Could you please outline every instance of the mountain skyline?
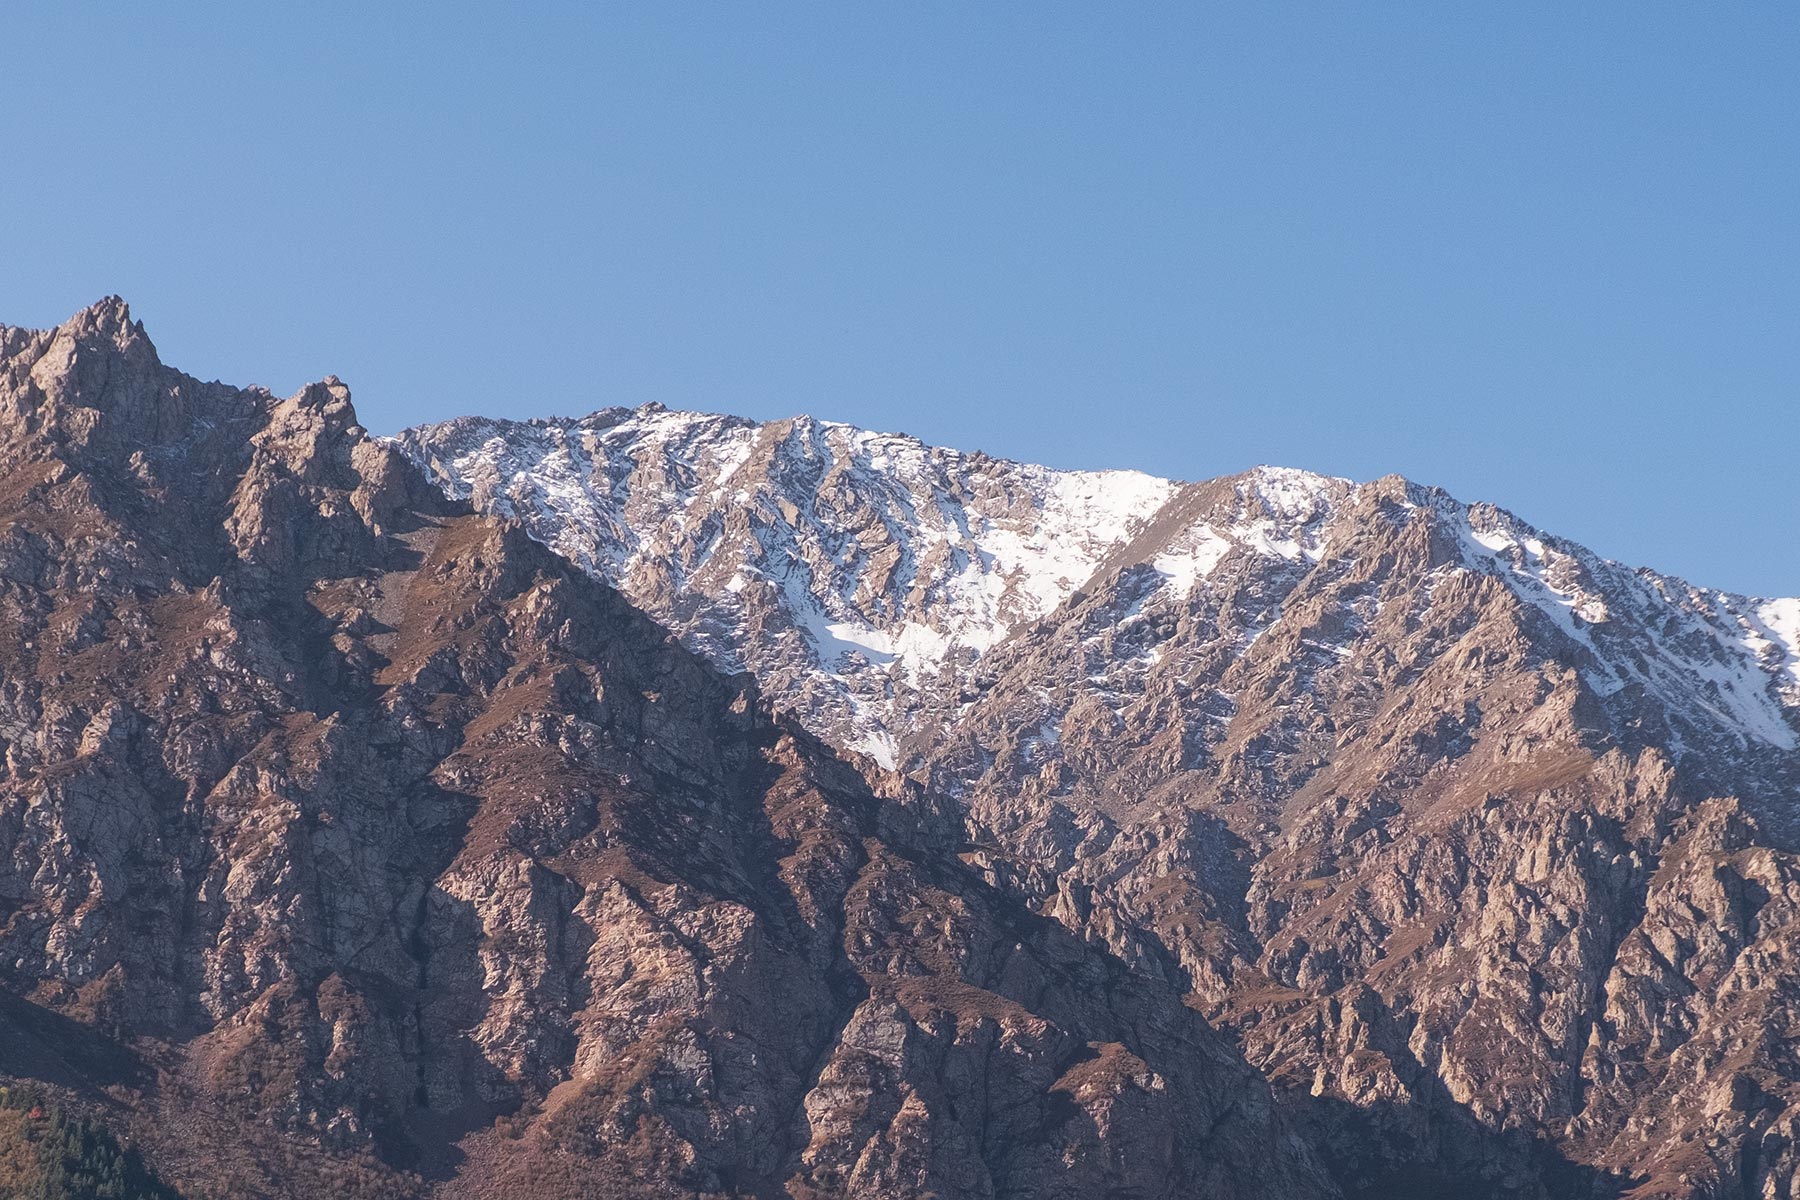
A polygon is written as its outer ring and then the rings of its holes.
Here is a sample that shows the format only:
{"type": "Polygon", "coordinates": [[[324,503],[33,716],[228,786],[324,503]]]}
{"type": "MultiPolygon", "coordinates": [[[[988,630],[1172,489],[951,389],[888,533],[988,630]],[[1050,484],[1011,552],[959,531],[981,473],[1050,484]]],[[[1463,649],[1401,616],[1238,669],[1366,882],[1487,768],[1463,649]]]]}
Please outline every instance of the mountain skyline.
{"type": "MultiPolygon", "coordinates": [[[[931,442],[908,431],[870,428],[848,420],[802,411],[762,419],[720,408],[676,409],[653,399],[632,407],[605,404],[578,415],[554,412],[498,417],[471,411],[398,429],[386,435],[402,443],[430,429],[488,425],[529,429],[576,426],[626,413],[671,413],[681,417],[770,427],[805,422],[881,438],[893,438],[939,451],[1008,463],[1070,477],[1137,476],[1154,483],[1176,485],[1264,472],[1286,473],[1355,485],[1391,475],[1448,494],[1450,490],[1421,477],[1391,470],[1361,479],[1323,473],[1297,462],[1273,461],[1250,463],[1216,476],[1187,475],[1162,477],[1128,461],[1099,466],[1058,466],[1018,457],[997,446],[967,446],[931,442]]],[[[1643,560],[1621,558],[1596,550],[1574,537],[1559,535],[1602,560],[1630,570],[1647,569],[1698,588],[1764,600],[1786,600],[1800,592],[1744,592],[1716,585],[1717,581],[1701,577],[1691,577],[1660,567],[1655,554],[1643,560]]],[[[1497,493],[1467,501],[1502,508],[1513,520],[1522,520],[1519,505],[1497,493]]],[[[1534,529],[1542,528],[1527,520],[1523,522],[1534,529]]]]}
{"type": "Polygon", "coordinates": [[[370,436],[335,376],[285,397],[201,381],[167,366],[121,299],[106,298],[50,331],[0,326],[0,609],[0,965],[0,1073],[92,1125],[102,1157],[134,1152],[182,1195],[557,1200],[602,1192],[652,1198],[1143,1194],[1168,1200],[1425,1196],[1687,1200],[1790,1193],[1800,1177],[1800,1074],[1788,1049],[1800,1025],[1799,612],[1617,567],[1503,512],[1391,476],[1363,484],[1279,469],[1184,485],[1139,474],[1078,476],[805,419],[765,424],[644,407],[566,423],[453,422],[393,440],[370,436]]]}
{"type": "Polygon", "coordinates": [[[339,3],[289,13],[223,8],[196,22],[24,0],[9,31],[29,52],[0,78],[0,103],[35,129],[32,185],[0,193],[0,224],[20,231],[0,292],[8,320],[48,327],[104,292],[123,292],[152,314],[169,359],[285,393],[330,372],[355,383],[369,427],[384,433],[469,412],[516,417],[646,403],[772,420],[804,413],[1067,469],[1137,468],[1168,478],[1210,478],[1273,462],[1366,481],[1393,473],[1506,507],[1612,557],[1746,594],[1800,594],[1800,566],[1777,536],[1800,521],[1788,440],[1800,366],[1792,112],[1800,108],[1800,12],[1769,5],[1726,22],[1677,6],[1362,7],[1301,14],[1257,4],[1149,5],[1122,22],[1064,3],[1022,15],[1002,10],[710,12],[560,8],[537,22],[466,4],[433,20],[339,3]]]}
{"type": "Polygon", "coordinates": [[[817,5],[91,5],[13,0],[0,102],[15,131],[0,282],[0,1200],[1800,1200],[1800,229],[1800,6],[1272,4],[817,5]]]}

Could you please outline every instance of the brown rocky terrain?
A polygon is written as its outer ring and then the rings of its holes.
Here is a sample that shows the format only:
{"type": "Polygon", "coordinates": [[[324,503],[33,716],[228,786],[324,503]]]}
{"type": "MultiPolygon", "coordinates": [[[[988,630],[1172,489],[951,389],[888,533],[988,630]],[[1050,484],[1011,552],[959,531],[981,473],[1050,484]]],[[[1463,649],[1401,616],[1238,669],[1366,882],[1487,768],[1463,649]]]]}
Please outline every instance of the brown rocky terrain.
{"type": "Polygon", "coordinates": [[[1800,602],[1733,596],[1609,562],[1494,509],[1395,478],[1361,484],[1269,469],[1192,486],[1051,472],[814,421],[754,423],[650,409],[523,425],[468,419],[407,432],[399,441],[450,493],[522,519],[534,535],[619,587],[718,663],[756,669],[772,699],[825,737],[870,754],[868,776],[885,794],[948,797],[966,818],[965,859],[995,885],[1147,977],[1182,991],[1270,1080],[1346,1191],[1371,1196],[1787,1197],[1799,1194],[1800,1057],[1796,1057],[1800,602]]]}
{"type": "Polygon", "coordinates": [[[1366,487],[1322,530],[1320,559],[1269,572],[1246,557],[1186,596],[1146,589],[1146,564],[1126,554],[1041,627],[986,659],[978,698],[938,747],[925,774],[965,800],[976,835],[1037,869],[1012,886],[1065,923],[1185,987],[1278,1086],[1352,1106],[1367,1146],[1402,1172],[1420,1156],[1509,1191],[1530,1178],[1563,1195],[1543,1145],[1636,1197],[1794,1195],[1800,1068],[1793,1056],[1797,885],[1792,813],[1800,788],[1792,746],[1756,738],[1698,705],[1670,705],[1644,685],[1617,686],[1604,657],[1612,630],[1569,629],[1494,574],[1468,567],[1460,507],[1427,490],[1392,479],[1366,487]]]}
{"type": "MultiPolygon", "coordinates": [[[[772,712],[748,677],[721,675],[610,589],[503,521],[444,499],[395,447],[367,436],[334,378],[287,398],[200,382],[168,368],[115,298],[48,332],[0,328],[0,1073],[34,1083],[135,1146],[186,1197],[267,1196],[1324,1197],[1382,1182],[1352,1151],[1343,1105],[1284,1103],[1200,1009],[1239,1023],[1260,1060],[1290,1074],[1328,1041],[1342,1070],[1322,1094],[1403,1103],[1420,1072],[1390,1084],[1394,1002],[1317,982],[1371,952],[1372,926],[1323,965],[1333,891],[1307,911],[1318,942],[1280,941],[1266,1027],[1247,1021],[1240,992],[1193,987],[1178,963],[1248,959],[1287,892],[1310,869],[1298,856],[1166,955],[1104,932],[1110,913],[1152,931],[1139,886],[1073,920],[1043,901],[1051,854],[966,845],[947,793],[878,775],[882,795],[797,723],[772,712]]],[[[1613,840],[1650,834],[1584,824],[1566,801],[1562,840],[1535,845],[1514,872],[1518,948],[1555,947],[1565,904],[1529,871],[1594,870],[1625,912],[1660,904],[1660,925],[1623,927],[1596,953],[1636,967],[1606,994],[1608,1031],[1657,1055],[1699,1054],[1730,1090],[1722,1114],[1782,1114],[1783,1082],[1759,1074],[1773,1044],[1669,1037],[1714,1026],[1724,1003],[1767,1006],[1786,859],[1761,847],[1753,810],[1725,800],[1683,816],[1679,790],[1645,754],[1597,758],[1585,775],[1653,796],[1686,859],[1607,859],[1613,840]],[[1736,915],[1735,942],[1704,941],[1715,911],[1736,915]]],[[[1595,1101],[1674,1086],[1668,1069],[1589,1090],[1593,1129],[1626,1129],[1595,1101]]],[[[1564,1018],[1487,1012],[1494,1040],[1564,1018]]],[[[1397,1120],[1380,1123],[1393,1155],[1425,1146],[1397,1120]]],[[[1366,817],[1321,804],[1337,845],[1366,817]]],[[[1068,881],[1078,907],[1096,884],[1085,868],[1068,881]]],[[[1619,1136],[1662,1146],[1665,1131],[1646,1124],[1619,1136]]],[[[1788,1161],[1763,1138],[1766,1170],[1788,1161]]]]}

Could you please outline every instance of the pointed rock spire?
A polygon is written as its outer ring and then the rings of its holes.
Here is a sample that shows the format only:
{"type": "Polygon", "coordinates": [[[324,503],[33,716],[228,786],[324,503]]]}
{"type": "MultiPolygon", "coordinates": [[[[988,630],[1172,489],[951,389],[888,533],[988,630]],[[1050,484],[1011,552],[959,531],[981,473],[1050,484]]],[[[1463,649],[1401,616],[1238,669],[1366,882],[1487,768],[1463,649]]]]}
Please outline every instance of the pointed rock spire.
{"type": "Polygon", "coordinates": [[[48,341],[29,371],[36,413],[27,414],[79,445],[90,444],[95,438],[164,441],[184,414],[179,397],[172,394],[163,376],[168,375],[141,324],[132,321],[127,303],[119,296],[109,296],[79,311],[50,333],[48,341]]]}

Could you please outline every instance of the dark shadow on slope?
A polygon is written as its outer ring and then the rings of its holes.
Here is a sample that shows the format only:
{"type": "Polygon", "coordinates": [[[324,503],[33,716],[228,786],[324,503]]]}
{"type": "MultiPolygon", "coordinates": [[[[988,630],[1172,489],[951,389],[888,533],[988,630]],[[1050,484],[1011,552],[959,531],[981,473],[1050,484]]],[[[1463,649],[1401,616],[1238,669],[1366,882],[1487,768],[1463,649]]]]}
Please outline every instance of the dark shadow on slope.
{"type": "Polygon", "coordinates": [[[91,1027],[12,994],[0,990],[0,1074],[32,1079],[85,1094],[96,1094],[110,1086],[143,1087],[150,1073],[135,1053],[91,1027]]]}
{"type": "Polygon", "coordinates": [[[1358,1105],[1342,1098],[1289,1092],[1283,1098],[1330,1167],[1349,1200],[1611,1200],[1637,1181],[1612,1171],[1572,1160],[1548,1140],[1521,1129],[1499,1130],[1483,1123],[1451,1096],[1442,1079],[1423,1065],[1408,1049],[1409,1027],[1378,994],[1364,988],[1356,1002],[1368,1006],[1369,1048],[1385,1056],[1414,1099],[1407,1103],[1385,1101],[1358,1105]]]}
{"type": "Polygon", "coordinates": [[[1452,1101],[1448,1109],[1432,1103],[1409,1105],[1382,1103],[1364,1106],[1329,1097],[1300,1096],[1286,1100],[1348,1200],[1614,1200],[1641,1180],[1570,1160],[1546,1142],[1521,1133],[1506,1133],[1483,1127],[1452,1101]]]}

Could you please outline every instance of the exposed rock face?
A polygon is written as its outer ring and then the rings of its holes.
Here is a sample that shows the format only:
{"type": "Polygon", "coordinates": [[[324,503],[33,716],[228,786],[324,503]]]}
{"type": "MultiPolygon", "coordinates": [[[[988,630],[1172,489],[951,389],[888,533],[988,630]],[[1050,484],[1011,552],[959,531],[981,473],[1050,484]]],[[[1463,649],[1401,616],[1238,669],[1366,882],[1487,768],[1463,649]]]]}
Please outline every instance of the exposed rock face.
{"type": "Polygon", "coordinates": [[[534,534],[620,587],[716,661],[758,669],[772,698],[822,735],[870,751],[961,806],[985,877],[1229,1026],[1252,1061],[1287,1095],[1310,1098],[1310,1129],[1348,1189],[1365,1193],[1784,1197],[1797,1194],[1795,1012],[1796,803],[1800,801],[1800,601],[1739,598],[1610,563],[1487,505],[1467,505],[1395,477],[1361,485],[1276,469],[1203,484],[1097,483],[1088,516],[1072,519],[1049,499],[1088,480],[802,420],[768,426],[652,410],[609,411],[579,422],[456,422],[406,433],[399,442],[454,494],[523,519],[534,534]],[[968,637],[942,598],[1034,580],[1032,605],[986,609],[987,640],[968,637]],[[1026,548],[1034,529],[1062,555],[1026,548]]]}
{"type": "MultiPolygon", "coordinates": [[[[191,1197],[363,1195],[941,1197],[1329,1197],[1339,1192],[1311,1148],[1313,1116],[1278,1111],[1268,1086],[1163,973],[1135,970],[1073,926],[1030,911],[1012,884],[1030,871],[1001,850],[961,855],[959,822],[928,790],[885,783],[886,800],[798,725],[772,715],[747,678],[720,675],[611,590],[504,522],[444,499],[398,451],[362,432],[343,386],[330,379],[287,399],[203,383],[166,368],[120,301],[106,300],[55,331],[0,330],[0,1073],[40,1079],[144,1145],[161,1175],[191,1197]]],[[[1620,1007],[1645,1012],[1674,981],[1649,977],[1620,1007]]],[[[1667,954],[1646,941],[1645,970],[1667,954]]]]}
{"type": "Polygon", "coordinates": [[[635,410],[609,409],[577,421],[506,422],[469,417],[405,432],[398,442],[453,494],[525,523],[534,536],[614,585],[726,670],[750,670],[826,739],[892,766],[906,744],[935,737],[974,660],[1011,631],[1047,615],[1174,492],[1176,485],[1135,472],[1057,472],[802,417],[765,426],[734,418],[668,411],[654,405],[635,410]]]}

